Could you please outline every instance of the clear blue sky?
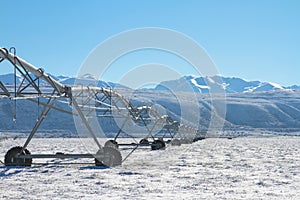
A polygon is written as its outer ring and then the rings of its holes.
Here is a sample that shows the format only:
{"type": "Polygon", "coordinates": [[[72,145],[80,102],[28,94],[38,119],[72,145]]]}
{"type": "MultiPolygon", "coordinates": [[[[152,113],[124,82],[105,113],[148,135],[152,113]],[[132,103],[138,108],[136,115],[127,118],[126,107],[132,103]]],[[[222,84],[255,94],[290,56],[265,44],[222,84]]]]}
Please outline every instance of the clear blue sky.
{"type": "MultiPolygon", "coordinates": [[[[118,33],[129,29],[145,27],[162,27],[176,30],[191,37],[204,47],[216,64],[220,73],[224,76],[235,76],[251,80],[261,80],[275,82],[285,85],[300,84],[300,1],[284,0],[271,0],[217,1],[211,0],[203,1],[199,0],[177,1],[158,0],[146,1],[137,0],[121,1],[104,1],[64,0],[34,1],[30,0],[24,1],[19,0],[9,1],[1,0],[0,46],[8,48],[12,46],[16,47],[19,56],[39,67],[44,67],[46,71],[58,75],[76,75],[80,66],[91,50],[107,38],[118,33]]],[[[0,74],[8,73],[12,69],[6,69],[1,65],[0,74]]],[[[156,59],[154,55],[148,55],[147,62],[152,58],[156,59]]]]}

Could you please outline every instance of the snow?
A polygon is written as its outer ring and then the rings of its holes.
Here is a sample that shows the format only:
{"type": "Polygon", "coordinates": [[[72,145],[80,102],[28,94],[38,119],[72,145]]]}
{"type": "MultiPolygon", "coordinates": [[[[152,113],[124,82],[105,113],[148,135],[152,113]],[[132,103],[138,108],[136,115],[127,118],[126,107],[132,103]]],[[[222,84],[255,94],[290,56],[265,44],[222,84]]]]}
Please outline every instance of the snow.
{"type": "Polygon", "coordinates": [[[191,80],[192,84],[197,87],[201,89],[209,89],[209,86],[203,85],[199,85],[195,79],[196,78],[192,79],[191,80]]]}
{"type": "Polygon", "coordinates": [[[284,89],[281,85],[277,83],[270,82],[268,83],[276,88],[280,89],[284,89]]]}
{"type": "MultiPolygon", "coordinates": [[[[34,162],[45,162],[49,164],[35,164],[30,168],[0,167],[0,186],[1,190],[0,199],[300,199],[299,191],[300,187],[300,137],[249,138],[245,137],[232,139],[210,138],[188,145],[170,146],[164,151],[150,151],[149,149],[137,150],[120,167],[110,168],[93,167],[93,160],[58,160],[54,159],[44,160],[34,160],[34,162]],[[68,164],[71,162],[90,162],[90,164],[68,164]],[[60,165],[53,164],[60,163],[60,165]]],[[[27,148],[33,153],[54,153],[58,151],[78,153],[86,153],[86,148],[80,139],[54,138],[34,138],[27,148]]],[[[23,144],[25,139],[1,139],[0,144],[1,159],[7,150],[14,146],[23,144]]]]}
{"type": "Polygon", "coordinates": [[[209,82],[211,83],[215,83],[215,81],[210,77],[206,77],[209,82]]]}

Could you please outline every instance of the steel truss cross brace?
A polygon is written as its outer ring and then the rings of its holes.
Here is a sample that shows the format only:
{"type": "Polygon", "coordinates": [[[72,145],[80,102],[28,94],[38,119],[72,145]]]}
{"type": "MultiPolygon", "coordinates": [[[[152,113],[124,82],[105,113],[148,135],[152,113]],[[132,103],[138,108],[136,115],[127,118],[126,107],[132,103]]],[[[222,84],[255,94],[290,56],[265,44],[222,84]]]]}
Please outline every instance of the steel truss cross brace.
{"type": "Polygon", "coordinates": [[[35,124],[30,134],[24,144],[22,148],[22,153],[25,150],[28,145],[35,134],[39,127],[42,123],[46,117],[49,112],[56,101],[56,98],[52,99],[50,98],[47,103],[45,107],[43,112],[41,114],[38,120],[35,124]]]}

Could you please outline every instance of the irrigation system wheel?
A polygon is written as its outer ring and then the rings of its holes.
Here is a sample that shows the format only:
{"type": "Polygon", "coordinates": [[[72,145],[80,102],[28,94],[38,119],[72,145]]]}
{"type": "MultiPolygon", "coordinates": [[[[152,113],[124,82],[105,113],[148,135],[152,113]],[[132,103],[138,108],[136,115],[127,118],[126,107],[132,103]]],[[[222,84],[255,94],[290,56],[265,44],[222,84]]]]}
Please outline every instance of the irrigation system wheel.
{"type": "Polygon", "coordinates": [[[104,147],[111,147],[117,149],[119,148],[119,146],[117,142],[118,141],[113,140],[109,140],[105,142],[104,147]]]}
{"type": "Polygon", "coordinates": [[[151,145],[151,150],[164,150],[166,147],[166,145],[164,141],[160,140],[154,140],[154,141],[151,145]]]}
{"type": "Polygon", "coordinates": [[[139,143],[142,144],[149,144],[149,141],[146,139],[141,139],[139,143]]]}
{"type": "Polygon", "coordinates": [[[17,155],[26,155],[31,153],[26,149],[22,152],[22,148],[23,147],[19,146],[11,148],[6,154],[5,157],[4,162],[6,166],[31,166],[32,162],[32,158],[16,158],[17,155]]]}
{"type": "Polygon", "coordinates": [[[95,160],[95,165],[98,166],[104,166],[111,167],[118,166],[122,164],[122,157],[120,151],[112,147],[103,147],[102,150],[99,150],[96,155],[95,160]],[[97,156],[98,155],[100,156],[97,156]]]}

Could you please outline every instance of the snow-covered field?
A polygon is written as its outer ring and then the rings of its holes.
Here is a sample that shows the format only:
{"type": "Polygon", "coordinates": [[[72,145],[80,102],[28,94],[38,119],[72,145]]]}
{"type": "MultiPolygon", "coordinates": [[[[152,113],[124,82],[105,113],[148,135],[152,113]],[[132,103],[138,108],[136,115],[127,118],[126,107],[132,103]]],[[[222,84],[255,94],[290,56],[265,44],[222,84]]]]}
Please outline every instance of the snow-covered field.
{"type": "MultiPolygon", "coordinates": [[[[70,159],[64,160],[55,159],[41,160],[33,160],[34,163],[49,163],[47,164],[35,164],[30,168],[0,167],[0,199],[300,199],[300,137],[249,138],[245,137],[230,140],[218,138],[205,139],[192,144],[177,146],[169,146],[165,151],[152,151],[148,149],[138,150],[127,159],[121,167],[109,168],[94,167],[92,159],[74,160],[70,159]],[[91,164],[62,164],[71,162],[88,162],[91,164]],[[53,163],[61,163],[59,166],[53,163]]],[[[46,139],[38,138],[33,140],[27,148],[33,153],[54,153],[58,152],[88,153],[80,139],[70,138],[50,138],[46,139]]],[[[2,162],[7,150],[14,146],[23,144],[24,139],[1,139],[0,144],[0,154],[2,162]]]]}

